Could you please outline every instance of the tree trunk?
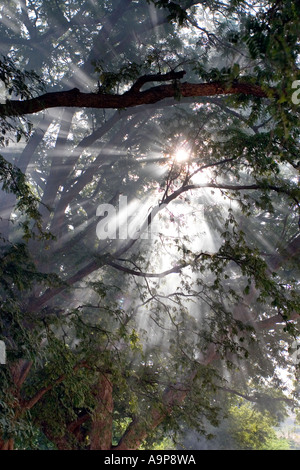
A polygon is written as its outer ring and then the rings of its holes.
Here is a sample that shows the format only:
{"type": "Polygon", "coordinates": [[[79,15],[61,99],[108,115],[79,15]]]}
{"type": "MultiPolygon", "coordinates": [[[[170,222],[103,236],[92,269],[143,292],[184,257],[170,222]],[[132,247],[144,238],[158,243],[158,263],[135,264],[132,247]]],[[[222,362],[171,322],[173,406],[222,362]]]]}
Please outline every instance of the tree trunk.
{"type": "Polygon", "coordinates": [[[113,406],[113,398],[112,394],[113,390],[113,386],[109,376],[107,375],[101,375],[98,382],[96,395],[97,405],[92,420],[90,436],[90,450],[107,450],[111,449],[112,443],[113,406]]]}
{"type": "Polygon", "coordinates": [[[6,441],[4,441],[0,440],[0,451],[3,450],[14,450],[14,439],[11,438],[6,441]]]}
{"type": "MultiPolygon", "coordinates": [[[[167,388],[162,399],[162,403],[160,407],[155,406],[150,410],[146,421],[137,418],[132,421],[116,447],[114,447],[114,450],[138,450],[142,443],[147,437],[149,433],[155,429],[163,422],[165,418],[173,412],[175,407],[180,405],[185,399],[190,391],[193,382],[196,376],[197,371],[192,371],[189,377],[185,380],[167,388]]],[[[209,358],[209,362],[213,359],[214,355],[209,358]]]]}
{"type": "MultiPolygon", "coordinates": [[[[27,360],[22,360],[22,359],[10,365],[9,364],[12,379],[13,383],[12,392],[15,398],[14,405],[15,418],[16,420],[21,416],[22,412],[22,408],[20,405],[20,392],[21,388],[27,377],[30,371],[32,366],[32,362],[27,360]]],[[[14,450],[14,438],[9,438],[6,440],[2,440],[0,436],[0,450],[14,450]]]]}

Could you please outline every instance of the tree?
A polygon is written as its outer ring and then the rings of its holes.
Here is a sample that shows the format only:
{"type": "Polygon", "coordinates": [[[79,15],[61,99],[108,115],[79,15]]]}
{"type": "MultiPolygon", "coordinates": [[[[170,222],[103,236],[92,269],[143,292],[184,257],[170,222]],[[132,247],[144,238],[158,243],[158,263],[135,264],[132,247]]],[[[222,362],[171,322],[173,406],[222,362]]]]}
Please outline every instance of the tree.
{"type": "Polygon", "coordinates": [[[247,405],[237,406],[232,408],[232,414],[231,423],[232,429],[231,434],[235,437],[237,448],[244,450],[270,450],[276,450],[276,446],[282,446],[282,450],[287,450],[287,443],[277,438],[274,429],[275,423],[271,416],[265,415],[265,416],[250,407],[252,406],[245,404],[247,405]]]}
{"type": "Polygon", "coordinates": [[[278,436],[276,429],[278,422],[268,411],[259,411],[255,404],[251,403],[239,398],[230,398],[231,404],[228,408],[227,416],[217,428],[212,427],[211,432],[210,439],[205,439],[194,432],[188,431],[182,436],[184,449],[220,450],[290,450],[290,445],[289,440],[278,436]]]}
{"type": "MultiPolygon", "coordinates": [[[[4,2],[1,12],[1,42],[4,53],[0,77],[5,88],[0,111],[6,133],[16,130],[19,144],[3,149],[3,168],[16,169],[23,184],[4,196],[0,231],[3,237],[1,339],[6,342],[8,362],[1,370],[1,449],[13,449],[15,438],[36,439],[37,428],[59,449],[136,449],[149,443],[154,433],[169,429],[175,432],[179,422],[185,422],[205,432],[205,419],[216,424],[219,413],[219,394],[241,394],[274,412],[278,403],[296,406],[297,395],[290,397],[282,384],[281,369],[293,371],[295,364],[287,349],[296,345],[299,313],[298,257],[299,253],[298,110],[292,99],[294,81],[298,79],[299,7],[291,2],[227,2],[167,1],[47,2],[41,1],[4,2]],[[26,245],[17,225],[10,223],[28,206],[15,203],[13,192],[22,202],[27,194],[40,204],[32,219],[42,221],[38,228],[26,221],[26,245]],[[107,204],[114,208],[120,205],[114,239],[96,236],[107,232],[107,204]],[[30,79],[45,90],[27,88],[30,79]],[[32,130],[26,143],[21,136],[32,130]],[[32,127],[24,130],[29,115],[32,127]],[[21,172],[27,174],[27,187],[21,172]]],[[[8,187],[8,173],[4,171],[4,189],[8,187]]]]}

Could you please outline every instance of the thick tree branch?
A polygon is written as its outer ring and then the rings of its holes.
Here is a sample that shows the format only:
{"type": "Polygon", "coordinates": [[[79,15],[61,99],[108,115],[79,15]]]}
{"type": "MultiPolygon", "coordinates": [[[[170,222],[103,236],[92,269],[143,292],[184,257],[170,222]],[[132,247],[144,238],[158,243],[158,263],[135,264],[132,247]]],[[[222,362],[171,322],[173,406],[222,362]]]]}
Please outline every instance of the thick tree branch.
{"type": "Polygon", "coordinates": [[[253,403],[256,403],[263,400],[276,401],[281,401],[285,402],[289,404],[293,404],[294,402],[295,401],[286,397],[274,397],[266,395],[262,395],[256,394],[252,396],[244,394],[232,389],[225,387],[218,387],[218,389],[224,391],[228,393],[233,394],[253,403]]]}
{"type": "MultiPolygon", "coordinates": [[[[281,324],[286,323],[286,320],[284,320],[283,316],[279,314],[278,314],[271,317],[254,323],[254,326],[256,330],[266,330],[274,328],[278,325],[281,324]]],[[[300,319],[300,313],[298,312],[294,312],[289,316],[288,321],[295,321],[300,319]]]]}
{"type": "MultiPolygon", "coordinates": [[[[63,374],[60,376],[53,382],[47,386],[40,389],[32,398],[27,401],[23,403],[23,407],[21,408],[28,410],[32,409],[42,398],[47,392],[51,390],[57,385],[61,383],[66,379],[66,376],[67,375],[63,374]]],[[[83,368],[87,368],[89,367],[87,363],[83,361],[75,366],[73,368],[74,373],[78,370],[83,368]]]]}
{"type": "Polygon", "coordinates": [[[183,402],[190,391],[193,382],[197,373],[196,371],[193,371],[187,379],[170,386],[165,390],[162,400],[162,404],[161,407],[153,407],[150,411],[146,425],[144,421],[138,418],[133,419],[133,420],[122,437],[117,446],[112,449],[116,450],[137,450],[140,446],[151,430],[153,430],[162,423],[163,420],[174,411],[175,407],[180,405],[183,402]]]}
{"type": "MultiPolygon", "coordinates": [[[[115,94],[107,94],[83,93],[77,88],[68,91],[56,92],[50,92],[38,97],[22,101],[14,100],[8,101],[4,104],[0,104],[0,116],[4,117],[25,115],[39,112],[46,109],[57,107],[66,107],[112,109],[121,109],[156,103],[166,98],[175,97],[179,95],[183,97],[194,97],[238,94],[251,95],[257,97],[266,98],[267,94],[260,86],[244,83],[236,83],[230,86],[221,82],[199,83],[184,83],[161,85],[153,87],[141,92],[134,89],[140,88],[141,84],[137,81],[132,90],[121,95],[115,94]]],[[[154,80],[158,82],[159,76],[154,74],[154,80]]],[[[161,80],[165,80],[164,75],[161,75],[161,80]]],[[[148,75],[147,82],[151,81],[148,75]]]]}
{"type": "MultiPolygon", "coordinates": [[[[178,190],[174,191],[171,195],[166,197],[162,202],[163,204],[167,204],[176,198],[180,195],[191,190],[199,189],[203,189],[207,188],[224,190],[231,191],[247,191],[264,190],[268,190],[288,195],[294,198],[287,189],[279,186],[271,185],[267,185],[263,183],[258,183],[247,185],[232,184],[228,184],[206,183],[201,184],[193,184],[182,186],[178,190]]],[[[297,200],[294,201],[298,204],[297,200]]]]}
{"type": "Polygon", "coordinates": [[[282,249],[277,253],[271,256],[268,262],[269,265],[271,269],[276,271],[277,270],[281,267],[284,262],[288,262],[292,260],[298,261],[300,253],[300,235],[296,235],[284,249],[282,249]]]}
{"type": "Polygon", "coordinates": [[[24,360],[22,359],[12,365],[11,370],[13,381],[15,385],[18,389],[20,389],[25,381],[30,371],[32,366],[32,362],[30,361],[24,360]]]}
{"type": "Polygon", "coordinates": [[[170,71],[169,73],[163,74],[151,74],[142,76],[137,79],[137,80],[126,94],[134,93],[138,93],[144,84],[151,82],[157,81],[160,82],[166,81],[179,80],[183,78],[186,73],[185,71],[176,72],[174,71],[170,71]]]}

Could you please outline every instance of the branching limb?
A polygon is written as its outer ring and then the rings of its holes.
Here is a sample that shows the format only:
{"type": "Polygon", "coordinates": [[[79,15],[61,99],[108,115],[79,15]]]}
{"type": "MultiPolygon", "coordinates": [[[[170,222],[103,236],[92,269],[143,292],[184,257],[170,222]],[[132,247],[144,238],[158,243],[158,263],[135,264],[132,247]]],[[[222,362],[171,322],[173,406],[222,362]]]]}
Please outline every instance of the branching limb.
{"type": "Polygon", "coordinates": [[[246,400],[251,402],[256,403],[262,400],[276,401],[280,401],[285,402],[289,404],[293,404],[294,400],[284,397],[275,397],[264,395],[260,395],[256,394],[253,396],[247,395],[226,387],[218,387],[218,389],[226,392],[232,394],[236,395],[246,400]]]}
{"type": "Polygon", "coordinates": [[[150,74],[139,77],[137,80],[126,94],[133,93],[139,93],[142,86],[146,84],[146,83],[153,82],[158,81],[156,82],[172,81],[182,79],[186,73],[185,71],[180,71],[178,72],[172,71],[169,72],[165,74],[163,74],[157,73],[159,74],[150,74]]]}
{"type": "MultiPolygon", "coordinates": [[[[47,386],[40,389],[32,398],[27,401],[23,403],[23,409],[29,410],[33,408],[42,398],[47,392],[51,390],[57,385],[61,383],[66,379],[66,375],[62,373],[62,375],[57,378],[57,379],[47,386]]],[[[88,364],[87,363],[83,361],[75,366],[74,367],[73,369],[74,373],[78,370],[84,368],[89,368],[88,364]]]]}
{"type": "MultiPolygon", "coordinates": [[[[267,98],[267,93],[259,86],[246,83],[236,83],[229,86],[225,83],[220,82],[198,83],[184,83],[161,85],[153,87],[141,92],[135,90],[139,90],[143,83],[149,81],[148,77],[145,82],[145,77],[141,77],[141,82],[137,81],[132,90],[121,95],[117,94],[108,94],[82,93],[78,88],[74,88],[68,91],[56,92],[49,92],[38,97],[26,100],[12,100],[0,105],[0,116],[5,117],[16,116],[20,116],[37,113],[46,109],[58,107],[93,108],[98,109],[121,109],[156,103],[167,98],[177,97],[179,93],[181,97],[196,97],[238,94],[251,95],[256,97],[267,98]]],[[[177,77],[184,72],[170,72],[170,76],[175,73],[177,77]]]]}

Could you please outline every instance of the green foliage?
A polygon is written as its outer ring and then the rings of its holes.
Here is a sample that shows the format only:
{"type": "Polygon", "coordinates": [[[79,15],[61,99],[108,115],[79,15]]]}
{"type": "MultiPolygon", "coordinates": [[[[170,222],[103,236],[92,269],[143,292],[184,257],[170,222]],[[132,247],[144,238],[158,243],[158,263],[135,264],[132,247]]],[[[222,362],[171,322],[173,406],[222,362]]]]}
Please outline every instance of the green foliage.
{"type": "Polygon", "coordinates": [[[176,21],[180,24],[178,25],[183,25],[187,17],[187,13],[186,9],[190,7],[194,2],[187,0],[179,2],[176,2],[168,0],[147,0],[148,3],[152,2],[153,4],[154,2],[155,7],[160,9],[164,8],[169,10],[168,20],[171,21],[176,21]]]}
{"type": "Polygon", "coordinates": [[[44,90],[42,79],[33,71],[22,71],[17,68],[13,60],[6,56],[2,55],[0,61],[0,81],[2,82],[9,97],[13,95],[16,97],[20,97],[20,99],[28,99],[32,97],[34,93],[40,92],[44,90]]]}
{"type": "Polygon", "coordinates": [[[40,238],[49,239],[53,239],[53,236],[48,232],[43,229],[41,216],[39,210],[40,201],[33,193],[29,185],[25,175],[21,171],[21,170],[7,161],[0,155],[0,181],[2,184],[2,190],[8,193],[12,193],[16,196],[17,200],[15,207],[16,214],[21,220],[19,224],[21,226],[23,233],[23,239],[26,241],[38,234],[40,238]]]}
{"type": "Polygon", "coordinates": [[[23,434],[20,438],[16,438],[16,444],[15,446],[17,450],[53,450],[57,450],[57,449],[50,440],[46,438],[44,434],[38,429],[33,428],[31,434],[27,438],[25,442],[23,434]]]}
{"type": "Polygon", "coordinates": [[[121,66],[118,72],[113,72],[105,71],[104,64],[100,61],[98,61],[93,63],[96,73],[99,74],[99,84],[97,92],[100,93],[104,93],[119,92],[120,87],[134,81],[140,76],[143,69],[143,66],[136,63],[129,63],[125,65],[121,66]]]}
{"type": "MultiPolygon", "coordinates": [[[[38,94],[44,91],[44,84],[40,77],[33,71],[21,71],[15,64],[11,58],[2,55],[0,61],[0,82],[5,90],[2,99],[9,99],[13,98],[28,99],[32,98],[36,94],[38,94]]],[[[27,121],[23,119],[8,120],[4,116],[0,116],[1,135],[0,136],[0,145],[7,145],[14,135],[18,143],[22,137],[28,138],[31,131],[31,124],[27,121]]]]}
{"type": "Polygon", "coordinates": [[[212,81],[213,82],[221,82],[227,84],[228,88],[238,80],[240,73],[240,65],[237,63],[230,67],[224,67],[220,69],[218,68],[210,68],[209,70],[202,64],[196,64],[194,68],[195,71],[203,81],[208,82],[212,81]]]}
{"type": "Polygon", "coordinates": [[[228,431],[233,438],[238,450],[289,450],[289,443],[284,439],[277,438],[274,428],[277,423],[268,413],[261,413],[257,411],[250,405],[246,403],[230,407],[229,414],[228,431]]]}
{"type": "MultiPolygon", "coordinates": [[[[0,180],[3,192],[14,196],[16,202],[14,208],[14,213],[18,223],[19,231],[14,243],[2,236],[0,248],[0,297],[1,303],[0,338],[5,342],[7,354],[7,361],[12,364],[19,360],[30,360],[34,363],[40,361],[43,355],[40,349],[42,323],[33,313],[24,311],[24,299],[28,298],[32,289],[58,286],[61,282],[57,275],[40,272],[27,246],[30,240],[48,241],[54,239],[50,232],[43,228],[42,219],[39,209],[40,201],[34,194],[26,177],[19,168],[9,162],[0,155],[0,180]]],[[[1,439],[7,439],[13,437],[18,440],[31,442],[36,432],[32,426],[30,412],[20,417],[20,405],[14,394],[14,385],[11,371],[6,366],[2,366],[0,372],[1,391],[0,396],[1,424],[1,439]]],[[[21,72],[9,58],[5,57],[0,61],[0,78],[9,96],[29,99],[35,91],[42,91],[42,82],[34,72],[21,72]]],[[[22,136],[29,137],[30,126],[20,126],[17,122],[9,121],[2,116],[1,121],[2,136],[0,140],[1,146],[9,143],[8,133],[19,142],[22,136]]]]}

